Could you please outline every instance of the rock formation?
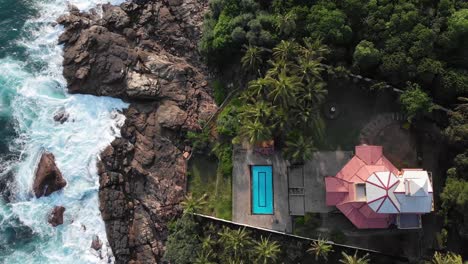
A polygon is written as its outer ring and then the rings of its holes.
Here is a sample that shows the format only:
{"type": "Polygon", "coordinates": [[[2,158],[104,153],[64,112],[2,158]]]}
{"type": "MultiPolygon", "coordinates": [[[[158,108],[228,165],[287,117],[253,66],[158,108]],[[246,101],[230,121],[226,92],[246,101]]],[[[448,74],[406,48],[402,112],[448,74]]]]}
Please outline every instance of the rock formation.
{"type": "Polygon", "coordinates": [[[59,40],[64,46],[64,73],[70,92],[119,97],[131,103],[129,108],[124,111],[127,120],[121,130],[122,137],[115,140],[103,151],[99,165],[100,185],[99,197],[102,216],[105,222],[108,240],[118,263],[158,263],[164,254],[164,244],[167,237],[167,223],[180,213],[179,203],[184,198],[186,183],[186,161],[182,154],[186,146],[183,136],[185,131],[200,129],[199,121],[208,119],[217,109],[209,93],[207,68],[202,64],[196,47],[201,34],[200,27],[208,0],[178,0],[156,1],[135,0],[118,6],[102,5],[102,14],[95,10],[85,14],[72,7],[70,14],[60,17],[58,22],[66,27],[59,40]]]}
{"type": "Polygon", "coordinates": [[[55,113],[53,118],[55,122],[57,122],[61,124],[65,123],[69,118],[69,113],[67,113],[65,109],[62,108],[55,113]]]}
{"type": "Polygon", "coordinates": [[[63,188],[66,186],[66,182],[63,177],[60,171],[55,163],[55,156],[51,153],[46,152],[42,154],[42,155],[37,168],[33,185],[33,190],[36,197],[47,196],[54,192],[63,188]]]}
{"type": "Polygon", "coordinates": [[[62,206],[55,206],[49,216],[48,221],[53,227],[63,224],[63,216],[66,209],[62,206]]]}
{"type": "Polygon", "coordinates": [[[99,236],[95,235],[97,236],[94,236],[91,244],[91,248],[97,251],[99,251],[102,247],[102,242],[99,237],[99,236]]]}

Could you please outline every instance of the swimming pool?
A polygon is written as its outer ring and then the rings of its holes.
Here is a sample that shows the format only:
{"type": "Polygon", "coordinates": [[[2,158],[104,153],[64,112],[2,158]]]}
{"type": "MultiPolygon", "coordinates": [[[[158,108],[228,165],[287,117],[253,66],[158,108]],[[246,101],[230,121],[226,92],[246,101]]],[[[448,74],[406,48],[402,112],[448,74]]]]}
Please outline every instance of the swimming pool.
{"type": "Polygon", "coordinates": [[[255,214],[273,214],[273,183],[272,166],[264,166],[253,165],[251,168],[251,175],[252,213],[255,214]]]}

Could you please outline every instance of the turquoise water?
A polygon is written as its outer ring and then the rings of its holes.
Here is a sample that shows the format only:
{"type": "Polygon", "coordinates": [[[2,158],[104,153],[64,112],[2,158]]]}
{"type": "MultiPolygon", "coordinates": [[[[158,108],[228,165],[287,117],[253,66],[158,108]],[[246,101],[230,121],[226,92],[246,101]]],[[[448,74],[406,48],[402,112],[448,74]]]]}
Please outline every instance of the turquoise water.
{"type": "Polygon", "coordinates": [[[272,166],[259,166],[255,165],[251,167],[251,178],[252,198],[252,214],[273,214],[273,201],[274,203],[273,194],[273,183],[272,166]]]}
{"type": "MultiPolygon", "coordinates": [[[[102,0],[0,0],[0,263],[106,263],[113,262],[113,256],[106,239],[105,229],[98,207],[98,190],[99,186],[96,168],[96,161],[99,152],[118,136],[125,117],[119,112],[128,105],[117,99],[84,95],[71,95],[66,92],[66,84],[62,74],[62,47],[57,45],[57,40],[63,28],[55,25],[55,20],[66,11],[68,2],[84,10],[108,1],[102,0]],[[49,151],[55,154],[57,164],[68,183],[65,189],[48,197],[34,198],[32,191],[34,173],[39,157],[43,151],[49,151]],[[63,225],[54,228],[47,223],[47,216],[55,205],[63,205],[66,209],[63,225]],[[69,121],[62,124],[54,122],[53,117],[56,112],[64,109],[70,116],[69,121]],[[94,235],[99,236],[104,243],[103,249],[99,253],[89,248],[94,235]]],[[[112,1],[117,4],[123,0],[112,1]]]]}

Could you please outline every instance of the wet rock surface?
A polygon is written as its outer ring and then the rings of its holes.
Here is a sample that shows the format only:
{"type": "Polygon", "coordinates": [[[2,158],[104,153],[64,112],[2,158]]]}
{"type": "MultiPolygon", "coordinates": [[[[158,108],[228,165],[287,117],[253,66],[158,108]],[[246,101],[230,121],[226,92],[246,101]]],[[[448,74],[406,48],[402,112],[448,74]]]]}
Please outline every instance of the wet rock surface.
{"type": "Polygon", "coordinates": [[[34,193],[37,198],[44,196],[48,196],[52,193],[61,189],[65,187],[67,183],[55,163],[55,156],[51,153],[46,152],[42,154],[42,155],[36,170],[35,178],[33,184],[33,189],[34,193]]]}
{"type": "Polygon", "coordinates": [[[91,244],[91,248],[97,251],[98,251],[102,248],[102,244],[103,245],[101,240],[100,240],[99,236],[95,235],[97,236],[94,236],[91,244]]]}
{"type": "Polygon", "coordinates": [[[59,40],[64,46],[64,73],[70,92],[119,97],[131,103],[125,111],[126,121],[121,130],[121,136],[102,152],[98,168],[100,179],[99,197],[101,214],[105,222],[108,240],[118,263],[159,263],[164,253],[164,244],[168,236],[167,223],[180,213],[180,203],[184,197],[186,185],[186,159],[182,156],[187,144],[183,138],[186,131],[200,129],[199,121],[208,119],[217,109],[210,94],[207,68],[201,62],[196,46],[201,35],[200,27],[208,4],[208,0],[134,1],[115,6],[102,5],[102,13],[96,9],[84,14],[72,7],[68,15],[60,17],[58,22],[66,28],[59,40]]]}
{"type": "Polygon", "coordinates": [[[49,224],[50,224],[54,227],[58,226],[63,224],[63,216],[66,209],[62,206],[55,206],[51,213],[50,214],[48,220],[49,224]]]}

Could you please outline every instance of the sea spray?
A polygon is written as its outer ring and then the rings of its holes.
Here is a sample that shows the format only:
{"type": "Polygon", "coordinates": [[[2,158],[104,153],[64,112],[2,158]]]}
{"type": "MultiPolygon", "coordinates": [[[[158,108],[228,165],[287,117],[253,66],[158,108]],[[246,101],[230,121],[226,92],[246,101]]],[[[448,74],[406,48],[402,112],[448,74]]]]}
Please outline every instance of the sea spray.
{"type": "MultiPolygon", "coordinates": [[[[15,130],[14,137],[7,138],[9,150],[7,154],[4,150],[0,163],[0,180],[6,181],[8,175],[12,175],[10,185],[11,196],[7,201],[0,199],[0,263],[106,263],[113,261],[112,254],[107,245],[105,230],[98,207],[98,190],[99,186],[96,165],[97,155],[118,135],[125,118],[118,112],[127,106],[122,100],[86,95],[70,95],[66,93],[66,83],[62,75],[62,47],[56,44],[62,28],[54,23],[57,17],[67,12],[68,4],[73,4],[82,10],[88,9],[108,1],[93,0],[77,1],[28,1],[33,5],[38,15],[26,21],[22,29],[21,38],[15,45],[25,50],[25,56],[8,56],[0,59],[0,118],[4,118],[15,130]],[[35,198],[32,193],[32,184],[38,159],[43,151],[50,151],[55,155],[57,165],[68,183],[64,190],[54,193],[47,197],[35,198]],[[65,206],[64,224],[55,228],[48,224],[47,216],[55,205],[65,206]],[[97,235],[105,242],[100,253],[90,248],[93,235],[97,235]],[[60,111],[65,111],[69,116],[67,121],[62,124],[54,121],[53,116],[60,111]],[[10,154],[16,157],[6,159],[10,154]]],[[[123,1],[113,1],[117,4],[123,1]]]]}

